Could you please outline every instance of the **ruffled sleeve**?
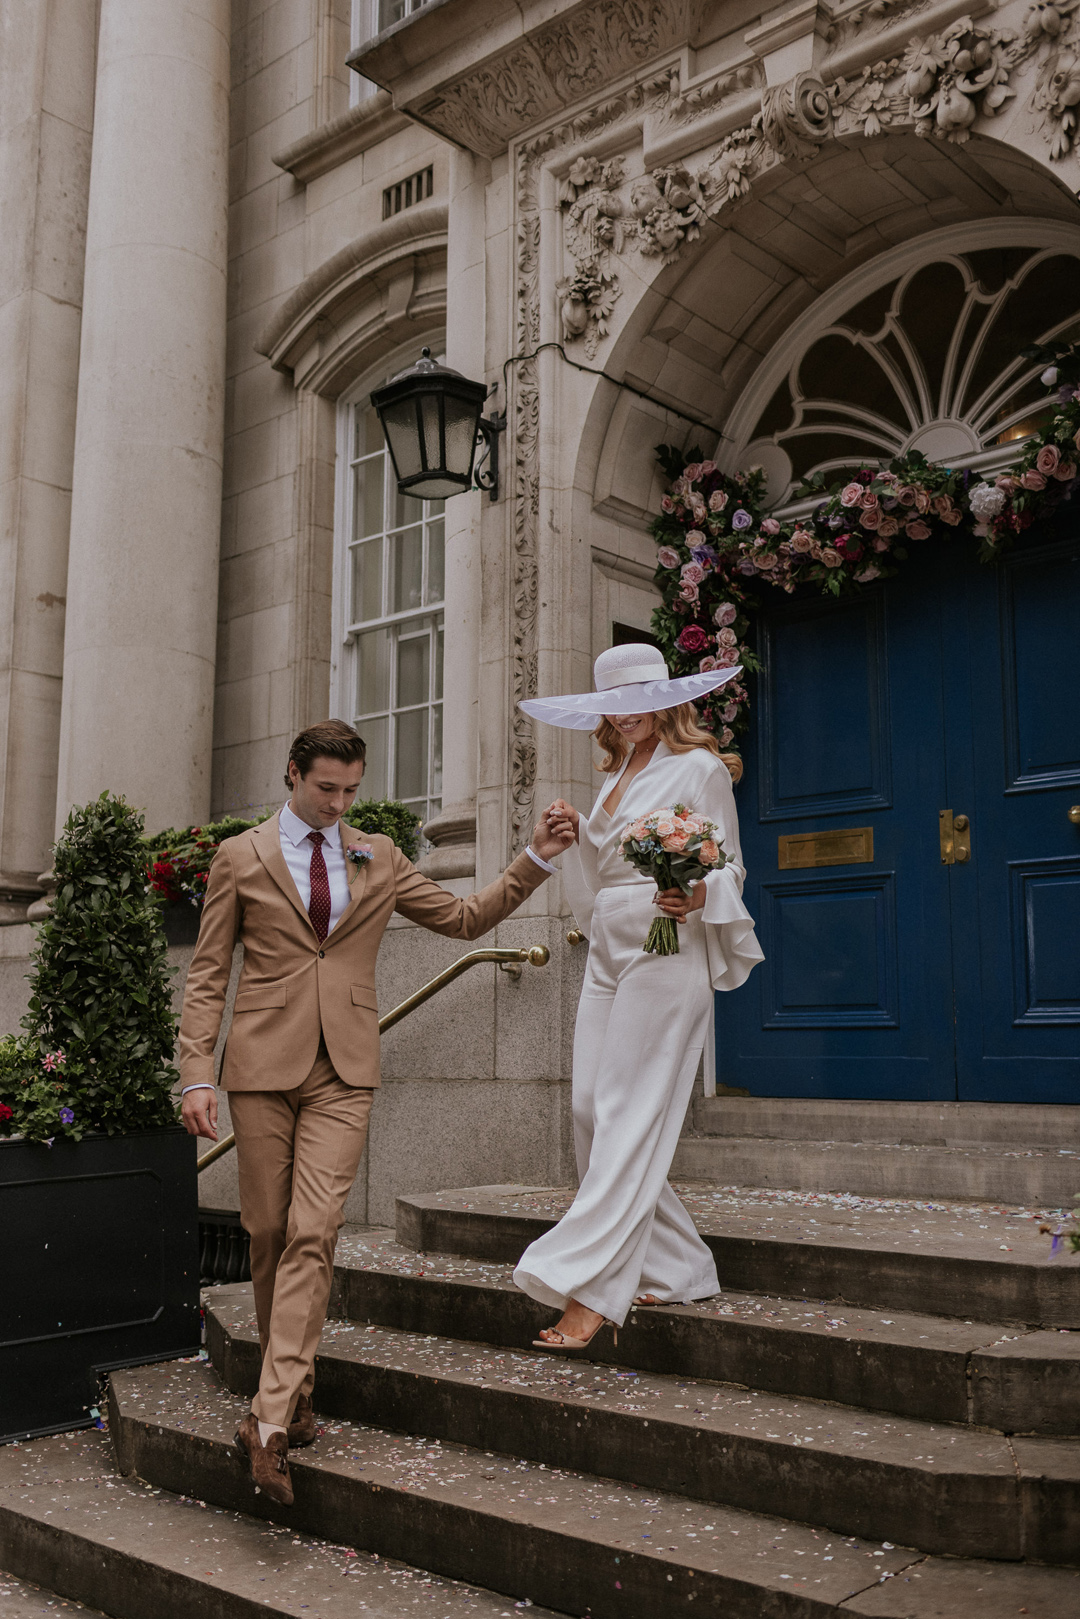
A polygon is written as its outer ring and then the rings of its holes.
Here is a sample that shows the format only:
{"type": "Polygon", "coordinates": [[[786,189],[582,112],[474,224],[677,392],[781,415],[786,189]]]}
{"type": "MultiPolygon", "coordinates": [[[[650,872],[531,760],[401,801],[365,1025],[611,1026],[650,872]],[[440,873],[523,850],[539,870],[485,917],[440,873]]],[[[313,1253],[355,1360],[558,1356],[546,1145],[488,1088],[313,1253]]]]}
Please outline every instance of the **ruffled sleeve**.
{"type": "Polygon", "coordinates": [[[754,966],[764,959],[755,931],[754,921],[741,900],[745,874],[739,837],[738,822],[730,774],[722,762],[709,754],[707,774],[692,808],[704,814],[718,826],[727,861],[722,869],[712,872],[705,878],[706,900],[701,915],[705,925],[711,981],[714,989],[726,991],[738,988],[745,982],[754,966]]]}

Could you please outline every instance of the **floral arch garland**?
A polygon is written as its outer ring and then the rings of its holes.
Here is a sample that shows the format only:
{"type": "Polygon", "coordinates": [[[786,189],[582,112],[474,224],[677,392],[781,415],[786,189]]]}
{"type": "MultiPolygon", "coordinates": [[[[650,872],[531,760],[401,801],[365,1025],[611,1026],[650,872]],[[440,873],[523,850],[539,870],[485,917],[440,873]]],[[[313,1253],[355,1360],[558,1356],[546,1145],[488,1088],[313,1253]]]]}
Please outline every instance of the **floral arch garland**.
{"type": "MultiPolygon", "coordinates": [[[[839,599],[898,572],[908,555],[908,543],[939,542],[955,530],[977,541],[980,561],[995,561],[1020,532],[1051,517],[1080,485],[1080,346],[1027,349],[1024,357],[1049,362],[1041,378],[1057,408],[1041,430],[1028,439],[1013,465],[987,482],[910,453],[884,467],[863,467],[826,491],[819,476],[800,493],[826,496],[808,516],[781,520],[763,511],[765,475],[759,470],[727,476],[694,448],[687,463],[674,446],[660,445],[656,454],[671,483],[651,528],[658,547],[655,581],[664,599],[652,616],[652,628],[674,674],[684,675],[737,664],[754,673],[761,663],[746,640],[757,596],[749,581],[791,593],[808,586],[839,599]]],[[[749,692],[741,679],[698,704],[702,719],[724,748],[736,747],[749,722],[749,692]]]]}

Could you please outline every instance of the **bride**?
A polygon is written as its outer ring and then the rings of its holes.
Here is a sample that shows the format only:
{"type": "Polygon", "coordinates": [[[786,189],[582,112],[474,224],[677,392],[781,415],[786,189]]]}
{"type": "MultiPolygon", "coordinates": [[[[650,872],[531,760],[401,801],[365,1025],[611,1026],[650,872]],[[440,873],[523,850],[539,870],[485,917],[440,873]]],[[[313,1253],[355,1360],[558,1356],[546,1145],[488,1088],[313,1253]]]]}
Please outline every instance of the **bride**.
{"type": "Polygon", "coordinates": [[[531,1297],[562,1312],[556,1325],[543,1330],[536,1346],[561,1352],[585,1350],[605,1322],[621,1325],[632,1304],[666,1304],[707,1297],[719,1291],[714,1259],[667,1180],[709,1026],[712,991],[737,989],[763,957],[741,895],[744,880],[731,775],[712,735],[700,725],[692,701],[739,675],[737,667],[672,680],[660,651],[640,643],[611,648],[595,661],[595,693],[525,701],[520,706],[545,723],[593,732],[606,755],[601,790],[589,818],[558,799],[546,813],[551,830],[575,834],[562,866],[567,895],[590,947],[576,1024],[573,1066],[573,1115],[580,1190],[561,1222],[525,1250],[513,1279],[531,1297]],[[684,895],[678,888],[663,892],[619,855],[619,836],[631,820],[677,802],[715,822],[728,862],[684,895]],[[679,922],[680,952],[669,957],[643,952],[655,905],[679,922]]]}

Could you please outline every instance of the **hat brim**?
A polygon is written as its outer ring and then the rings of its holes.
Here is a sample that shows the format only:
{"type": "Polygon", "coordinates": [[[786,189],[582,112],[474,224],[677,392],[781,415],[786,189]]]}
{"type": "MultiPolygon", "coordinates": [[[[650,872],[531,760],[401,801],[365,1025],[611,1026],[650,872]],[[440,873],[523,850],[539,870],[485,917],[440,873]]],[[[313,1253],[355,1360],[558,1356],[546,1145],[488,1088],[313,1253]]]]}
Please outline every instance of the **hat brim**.
{"type": "Polygon", "coordinates": [[[602,692],[582,693],[522,700],[517,705],[532,717],[553,726],[578,730],[593,730],[603,716],[657,712],[699,699],[720,688],[742,673],[742,665],[672,679],[641,682],[614,687],[602,692]]]}

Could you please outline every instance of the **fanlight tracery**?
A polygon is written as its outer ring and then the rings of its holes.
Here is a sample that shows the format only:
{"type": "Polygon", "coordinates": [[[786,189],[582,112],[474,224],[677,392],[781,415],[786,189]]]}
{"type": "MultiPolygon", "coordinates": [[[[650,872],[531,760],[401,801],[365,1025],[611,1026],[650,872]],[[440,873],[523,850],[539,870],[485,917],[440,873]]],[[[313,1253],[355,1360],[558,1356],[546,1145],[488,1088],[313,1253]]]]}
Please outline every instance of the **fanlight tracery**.
{"type": "Polygon", "coordinates": [[[952,465],[987,459],[986,453],[1024,437],[1038,425],[1048,406],[1038,378],[1042,367],[1020,357],[1022,348],[1080,331],[1080,253],[1020,246],[949,252],[899,274],[857,301],[831,323],[811,330],[798,345],[781,381],[744,440],[738,464],[764,466],[772,500],[783,503],[802,480],[821,470],[831,480],[851,469],[914,450],[952,465]]]}

